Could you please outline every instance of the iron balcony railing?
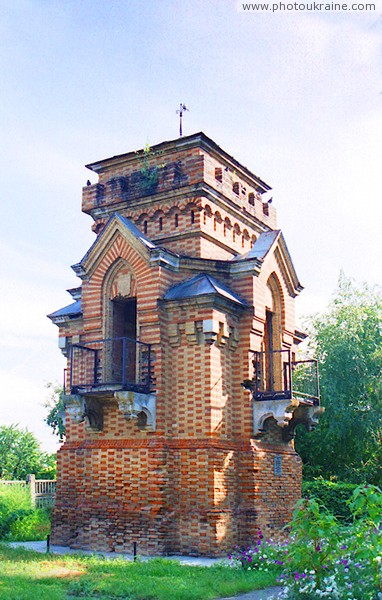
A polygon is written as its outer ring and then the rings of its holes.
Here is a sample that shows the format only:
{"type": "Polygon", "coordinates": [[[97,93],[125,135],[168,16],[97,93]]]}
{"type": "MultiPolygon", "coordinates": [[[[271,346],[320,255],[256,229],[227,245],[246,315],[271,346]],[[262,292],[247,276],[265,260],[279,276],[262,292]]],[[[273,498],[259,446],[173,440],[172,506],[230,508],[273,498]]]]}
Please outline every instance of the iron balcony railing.
{"type": "Polygon", "coordinates": [[[254,370],[254,376],[253,380],[244,384],[244,387],[250,388],[253,392],[254,399],[259,401],[266,400],[273,400],[290,399],[294,398],[311,402],[315,405],[319,405],[320,398],[318,364],[317,359],[295,360],[292,359],[292,354],[290,350],[278,350],[270,352],[254,352],[253,364],[254,370]]]}
{"type": "Polygon", "coordinates": [[[117,337],[71,345],[70,353],[70,374],[69,379],[70,393],[74,394],[80,392],[103,391],[121,389],[147,393],[151,392],[152,382],[152,362],[151,345],[126,337],[117,337]]]}

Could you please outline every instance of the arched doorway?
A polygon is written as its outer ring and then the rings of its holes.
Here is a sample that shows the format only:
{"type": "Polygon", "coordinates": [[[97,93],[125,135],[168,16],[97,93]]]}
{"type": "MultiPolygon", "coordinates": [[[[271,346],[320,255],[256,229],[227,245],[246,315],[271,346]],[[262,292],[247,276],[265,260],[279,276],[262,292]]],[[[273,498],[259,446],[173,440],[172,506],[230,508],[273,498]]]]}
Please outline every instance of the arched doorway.
{"type": "Polygon", "coordinates": [[[123,298],[117,297],[111,301],[111,324],[112,350],[111,373],[113,383],[119,383],[123,385],[134,384],[136,381],[137,347],[136,343],[137,333],[137,302],[136,298],[123,298]]]}
{"type": "Polygon", "coordinates": [[[259,398],[278,398],[280,395],[285,396],[286,384],[285,376],[286,374],[286,363],[288,363],[288,352],[282,349],[283,305],[281,291],[279,283],[275,273],[268,278],[266,289],[264,330],[261,348],[261,352],[256,354],[256,366],[259,398]]]}

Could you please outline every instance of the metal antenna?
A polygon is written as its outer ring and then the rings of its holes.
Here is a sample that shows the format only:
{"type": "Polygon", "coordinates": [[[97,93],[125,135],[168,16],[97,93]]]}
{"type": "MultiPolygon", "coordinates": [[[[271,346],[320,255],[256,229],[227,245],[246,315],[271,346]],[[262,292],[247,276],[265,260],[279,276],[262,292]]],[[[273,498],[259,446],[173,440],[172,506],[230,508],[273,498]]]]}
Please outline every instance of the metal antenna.
{"type": "Polygon", "coordinates": [[[179,136],[182,137],[182,123],[183,111],[189,111],[185,104],[181,103],[180,104],[180,109],[176,111],[176,114],[179,114],[180,121],[179,132],[179,136]]]}

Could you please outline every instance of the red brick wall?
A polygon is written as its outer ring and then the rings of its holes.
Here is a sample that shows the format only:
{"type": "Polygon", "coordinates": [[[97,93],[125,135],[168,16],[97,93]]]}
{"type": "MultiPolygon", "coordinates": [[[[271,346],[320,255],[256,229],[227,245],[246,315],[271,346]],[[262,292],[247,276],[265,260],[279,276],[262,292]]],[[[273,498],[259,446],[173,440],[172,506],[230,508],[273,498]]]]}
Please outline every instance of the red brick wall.
{"type": "MultiPolygon", "coordinates": [[[[252,306],[243,312],[230,302],[216,303],[215,298],[168,303],[161,300],[169,287],[194,275],[196,267],[191,260],[180,270],[149,265],[148,251],[117,229],[111,237],[98,245],[86,259],[82,297],[83,317],[61,326],[59,334],[82,344],[108,335],[108,306],[118,287],[112,277],[131,277],[131,297],[137,297],[138,331],[141,342],[152,343],[155,354],[156,407],[156,431],[140,430],[136,419],[126,421],[112,395],[102,397],[104,424],[100,432],[68,419],[66,442],[58,453],[57,500],[53,515],[52,542],[93,549],[131,552],[134,540],[141,554],[181,553],[217,556],[226,554],[235,544],[247,543],[260,527],[268,534],[278,532],[290,519],[293,505],[300,495],[301,463],[291,444],[283,441],[280,428],[270,421],[268,431],[260,438],[254,438],[251,396],[240,384],[253,376],[249,350],[260,350],[263,336],[269,277],[276,277],[280,287],[282,342],[285,348],[292,347],[294,327],[294,298],[276,255],[267,258],[259,274],[246,273],[229,279],[226,273],[213,272],[252,306]],[[274,457],[281,457],[282,475],[275,475],[274,457]],[[214,331],[204,331],[203,322],[214,322],[214,331]]],[[[99,171],[99,185],[83,189],[83,210],[92,214],[99,232],[108,216],[99,217],[98,208],[102,205],[104,211],[118,210],[133,221],[147,236],[168,249],[187,256],[224,260],[248,251],[259,234],[276,224],[273,206],[265,216],[255,183],[245,174],[225,169],[224,159],[199,148],[192,148],[179,152],[170,145],[169,150],[148,158],[147,169],[159,164],[159,181],[155,193],[143,195],[134,175],[144,164],[142,156],[129,155],[106,165],[99,171]],[[173,185],[176,160],[182,163],[182,177],[178,186],[173,185]],[[128,202],[125,197],[124,184],[130,185],[128,202]],[[254,194],[251,205],[248,194],[254,194]]]]}

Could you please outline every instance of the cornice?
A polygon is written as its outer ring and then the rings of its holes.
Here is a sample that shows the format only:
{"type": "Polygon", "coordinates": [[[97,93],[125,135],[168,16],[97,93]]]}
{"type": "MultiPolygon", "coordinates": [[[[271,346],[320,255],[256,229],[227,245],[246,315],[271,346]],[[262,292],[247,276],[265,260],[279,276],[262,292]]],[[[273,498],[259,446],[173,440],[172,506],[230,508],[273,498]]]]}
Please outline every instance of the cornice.
{"type": "MultiPolygon", "coordinates": [[[[152,154],[160,154],[162,159],[164,154],[172,154],[175,152],[185,151],[191,148],[199,148],[220,160],[223,164],[240,173],[241,178],[254,187],[261,193],[264,193],[271,190],[271,187],[231,155],[224,150],[214,141],[202,132],[200,132],[187,136],[159,143],[150,147],[152,154]]],[[[85,167],[95,172],[100,173],[109,168],[136,162],[144,152],[143,148],[138,150],[118,155],[87,164],[85,167]]]]}

